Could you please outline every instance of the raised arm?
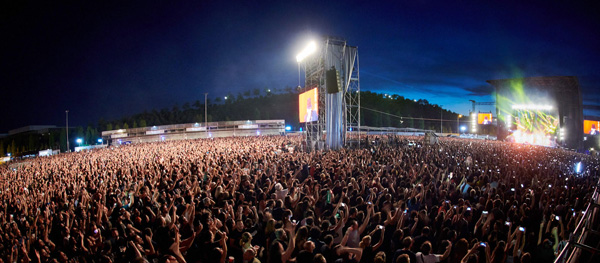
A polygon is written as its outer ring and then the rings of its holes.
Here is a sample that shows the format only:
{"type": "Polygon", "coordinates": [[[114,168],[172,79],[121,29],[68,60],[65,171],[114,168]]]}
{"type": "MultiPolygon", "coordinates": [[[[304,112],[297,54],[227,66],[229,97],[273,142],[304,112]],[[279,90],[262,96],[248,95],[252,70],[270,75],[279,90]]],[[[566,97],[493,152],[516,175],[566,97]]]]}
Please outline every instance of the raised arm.
{"type": "Polygon", "coordinates": [[[365,220],[360,227],[359,226],[358,233],[359,235],[363,233],[367,226],[370,220],[371,216],[373,212],[373,206],[372,204],[368,206],[368,210],[366,219],[365,220]]]}
{"type": "Polygon", "coordinates": [[[380,239],[378,243],[373,246],[373,251],[377,251],[378,248],[382,245],[384,240],[385,228],[381,228],[383,229],[379,229],[381,230],[380,239]]]}
{"type": "Polygon", "coordinates": [[[443,255],[440,256],[440,261],[444,261],[447,257],[448,258],[451,252],[452,248],[452,243],[449,241],[450,242],[448,246],[447,246],[445,251],[443,255]]]}
{"type": "Polygon", "coordinates": [[[282,255],[282,262],[286,262],[290,259],[295,248],[295,232],[296,224],[289,222],[287,231],[288,230],[290,234],[289,237],[289,242],[288,246],[286,250],[282,255]]]}

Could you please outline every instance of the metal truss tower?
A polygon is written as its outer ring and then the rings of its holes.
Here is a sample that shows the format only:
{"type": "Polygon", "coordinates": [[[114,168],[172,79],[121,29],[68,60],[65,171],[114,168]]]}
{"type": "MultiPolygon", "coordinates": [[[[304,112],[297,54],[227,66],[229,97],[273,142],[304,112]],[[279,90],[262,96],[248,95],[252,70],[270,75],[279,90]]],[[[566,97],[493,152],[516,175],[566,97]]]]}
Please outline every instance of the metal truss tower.
{"type": "Polygon", "coordinates": [[[306,58],[300,65],[304,68],[305,76],[305,86],[302,90],[302,93],[317,87],[318,93],[318,120],[316,121],[306,123],[306,140],[308,149],[311,151],[315,149],[322,149],[324,145],[325,115],[325,98],[324,94],[326,93],[325,80],[325,75],[324,61],[322,53],[324,51],[321,45],[314,54],[306,58]]]}
{"type": "Polygon", "coordinates": [[[300,63],[305,72],[305,86],[302,91],[307,91],[314,88],[318,88],[318,121],[306,123],[307,145],[309,150],[320,149],[335,149],[352,144],[358,144],[358,138],[350,138],[349,136],[356,133],[348,133],[348,131],[360,131],[360,99],[359,64],[357,47],[348,46],[346,40],[338,37],[325,37],[323,41],[319,43],[315,53],[300,63]],[[326,71],[334,69],[338,72],[336,81],[327,81],[326,71]],[[338,83],[338,87],[332,91],[332,87],[327,88],[327,83],[338,83]]]}

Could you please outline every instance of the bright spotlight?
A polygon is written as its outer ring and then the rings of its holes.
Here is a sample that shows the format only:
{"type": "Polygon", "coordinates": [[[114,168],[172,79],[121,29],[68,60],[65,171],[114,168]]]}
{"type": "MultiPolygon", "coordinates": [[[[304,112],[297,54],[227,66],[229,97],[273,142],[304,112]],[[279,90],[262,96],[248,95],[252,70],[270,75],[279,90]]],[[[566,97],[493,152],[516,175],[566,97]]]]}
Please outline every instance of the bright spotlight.
{"type": "Polygon", "coordinates": [[[582,169],[582,164],[583,163],[579,162],[577,163],[576,163],[575,167],[575,171],[577,174],[581,173],[582,169]]]}
{"type": "Polygon", "coordinates": [[[81,144],[82,143],[82,139],[81,138],[77,138],[76,141],[77,143],[81,144]]]}
{"type": "Polygon", "coordinates": [[[297,62],[299,63],[305,58],[309,55],[316,51],[317,46],[315,41],[311,41],[306,48],[299,53],[296,57],[297,62]]]}
{"type": "Polygon", "coordinates": [[[292,127],[289,125],[288,124],[285,128],[286,131],[291,131],[292,127]]]}
{"type": "Polygon", "coordinates": [[[102,143],[103,141],[104,140],[100,138],[96,141],[99,143],[102,143]]]}
{"type": "Polygon", "coordinates": [[[466,131],[467,129],[467,127],[465,126],[461,126],[460,128],[462,132],[466,131]]]}
{"type": "Polygon", "coordinates": [[[516,105],[512,105],[512,109],[519,110],[551,110],[553,107],[550,105],[546,105],[528,104],[514,104],[516,105]]]}

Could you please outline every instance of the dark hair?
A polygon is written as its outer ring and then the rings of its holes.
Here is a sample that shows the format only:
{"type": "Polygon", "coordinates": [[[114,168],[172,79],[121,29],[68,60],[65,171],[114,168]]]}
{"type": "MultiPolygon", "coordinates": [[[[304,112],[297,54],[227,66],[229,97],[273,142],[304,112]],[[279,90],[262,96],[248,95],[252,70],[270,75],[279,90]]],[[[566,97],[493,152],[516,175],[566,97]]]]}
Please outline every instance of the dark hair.
{"type": "Polygon", "coordinates": [[[408,236],[404,238],[402,242],[403,247],[408,249],[412,245],[413,241],[412,237],[408,236]]]}
{"type": "Polygon", "coordinates": [[[430,251],[431,253],[432,246],[430,242],[428,241],[424,242],[421,246],[421,252],[425,255],[429,255],[430,251]]]}
{"type": "Polygon", "coordinates": [[[332,243],[334,239],[332,235],[330,234],[329,234],[325,236],[324,239],[325,244],[327,245],[331,244],[331,241],[332,243]]]}
{"type": "Polygon", "coordinates": [[[408,254],[403,254],[401,255],[397,258],[396,263],[409,263],[410,261],[410,256],[409,258],[408,254]]]}

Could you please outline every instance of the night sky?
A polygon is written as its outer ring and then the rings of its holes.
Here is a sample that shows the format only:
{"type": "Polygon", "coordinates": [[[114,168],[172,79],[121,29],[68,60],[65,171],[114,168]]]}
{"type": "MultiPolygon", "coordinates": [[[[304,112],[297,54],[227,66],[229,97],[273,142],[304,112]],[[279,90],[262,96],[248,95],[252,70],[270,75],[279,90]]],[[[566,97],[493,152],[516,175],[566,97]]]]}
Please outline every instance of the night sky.
{"type": "MultiPolygon", "coordinates": [[[[298,70],[295,56],[313,36],[330,35],[343,37],[359,49],[361,90],[397,94],[413,99],[424,99],[462,114],[468,114],[471,99],[482,102],[493,101],[492,88],[485,80],[502,78],[565,75],[578,77],[582,89],[586,115],[600,116],[600,7],[587,3],[573,4],[566,1],[418,1],[239,1],[117,1],[112,4],[105,1],[75,1],[69,4],[46,1],[34,4],[23,1],[4,1],[0,6],[0,103],[2,107],[0,133],[26,125],[64,125],[64,110],[69,109],[70,125],[96,124],[100,117],[110,120],[141,112],[204,99],[204,91],[212,98],[254,89],[294,87],[298,85],[298,70]]],[[[493,107],[479,107],[481,111],[495,111],[493,107]]]]}

